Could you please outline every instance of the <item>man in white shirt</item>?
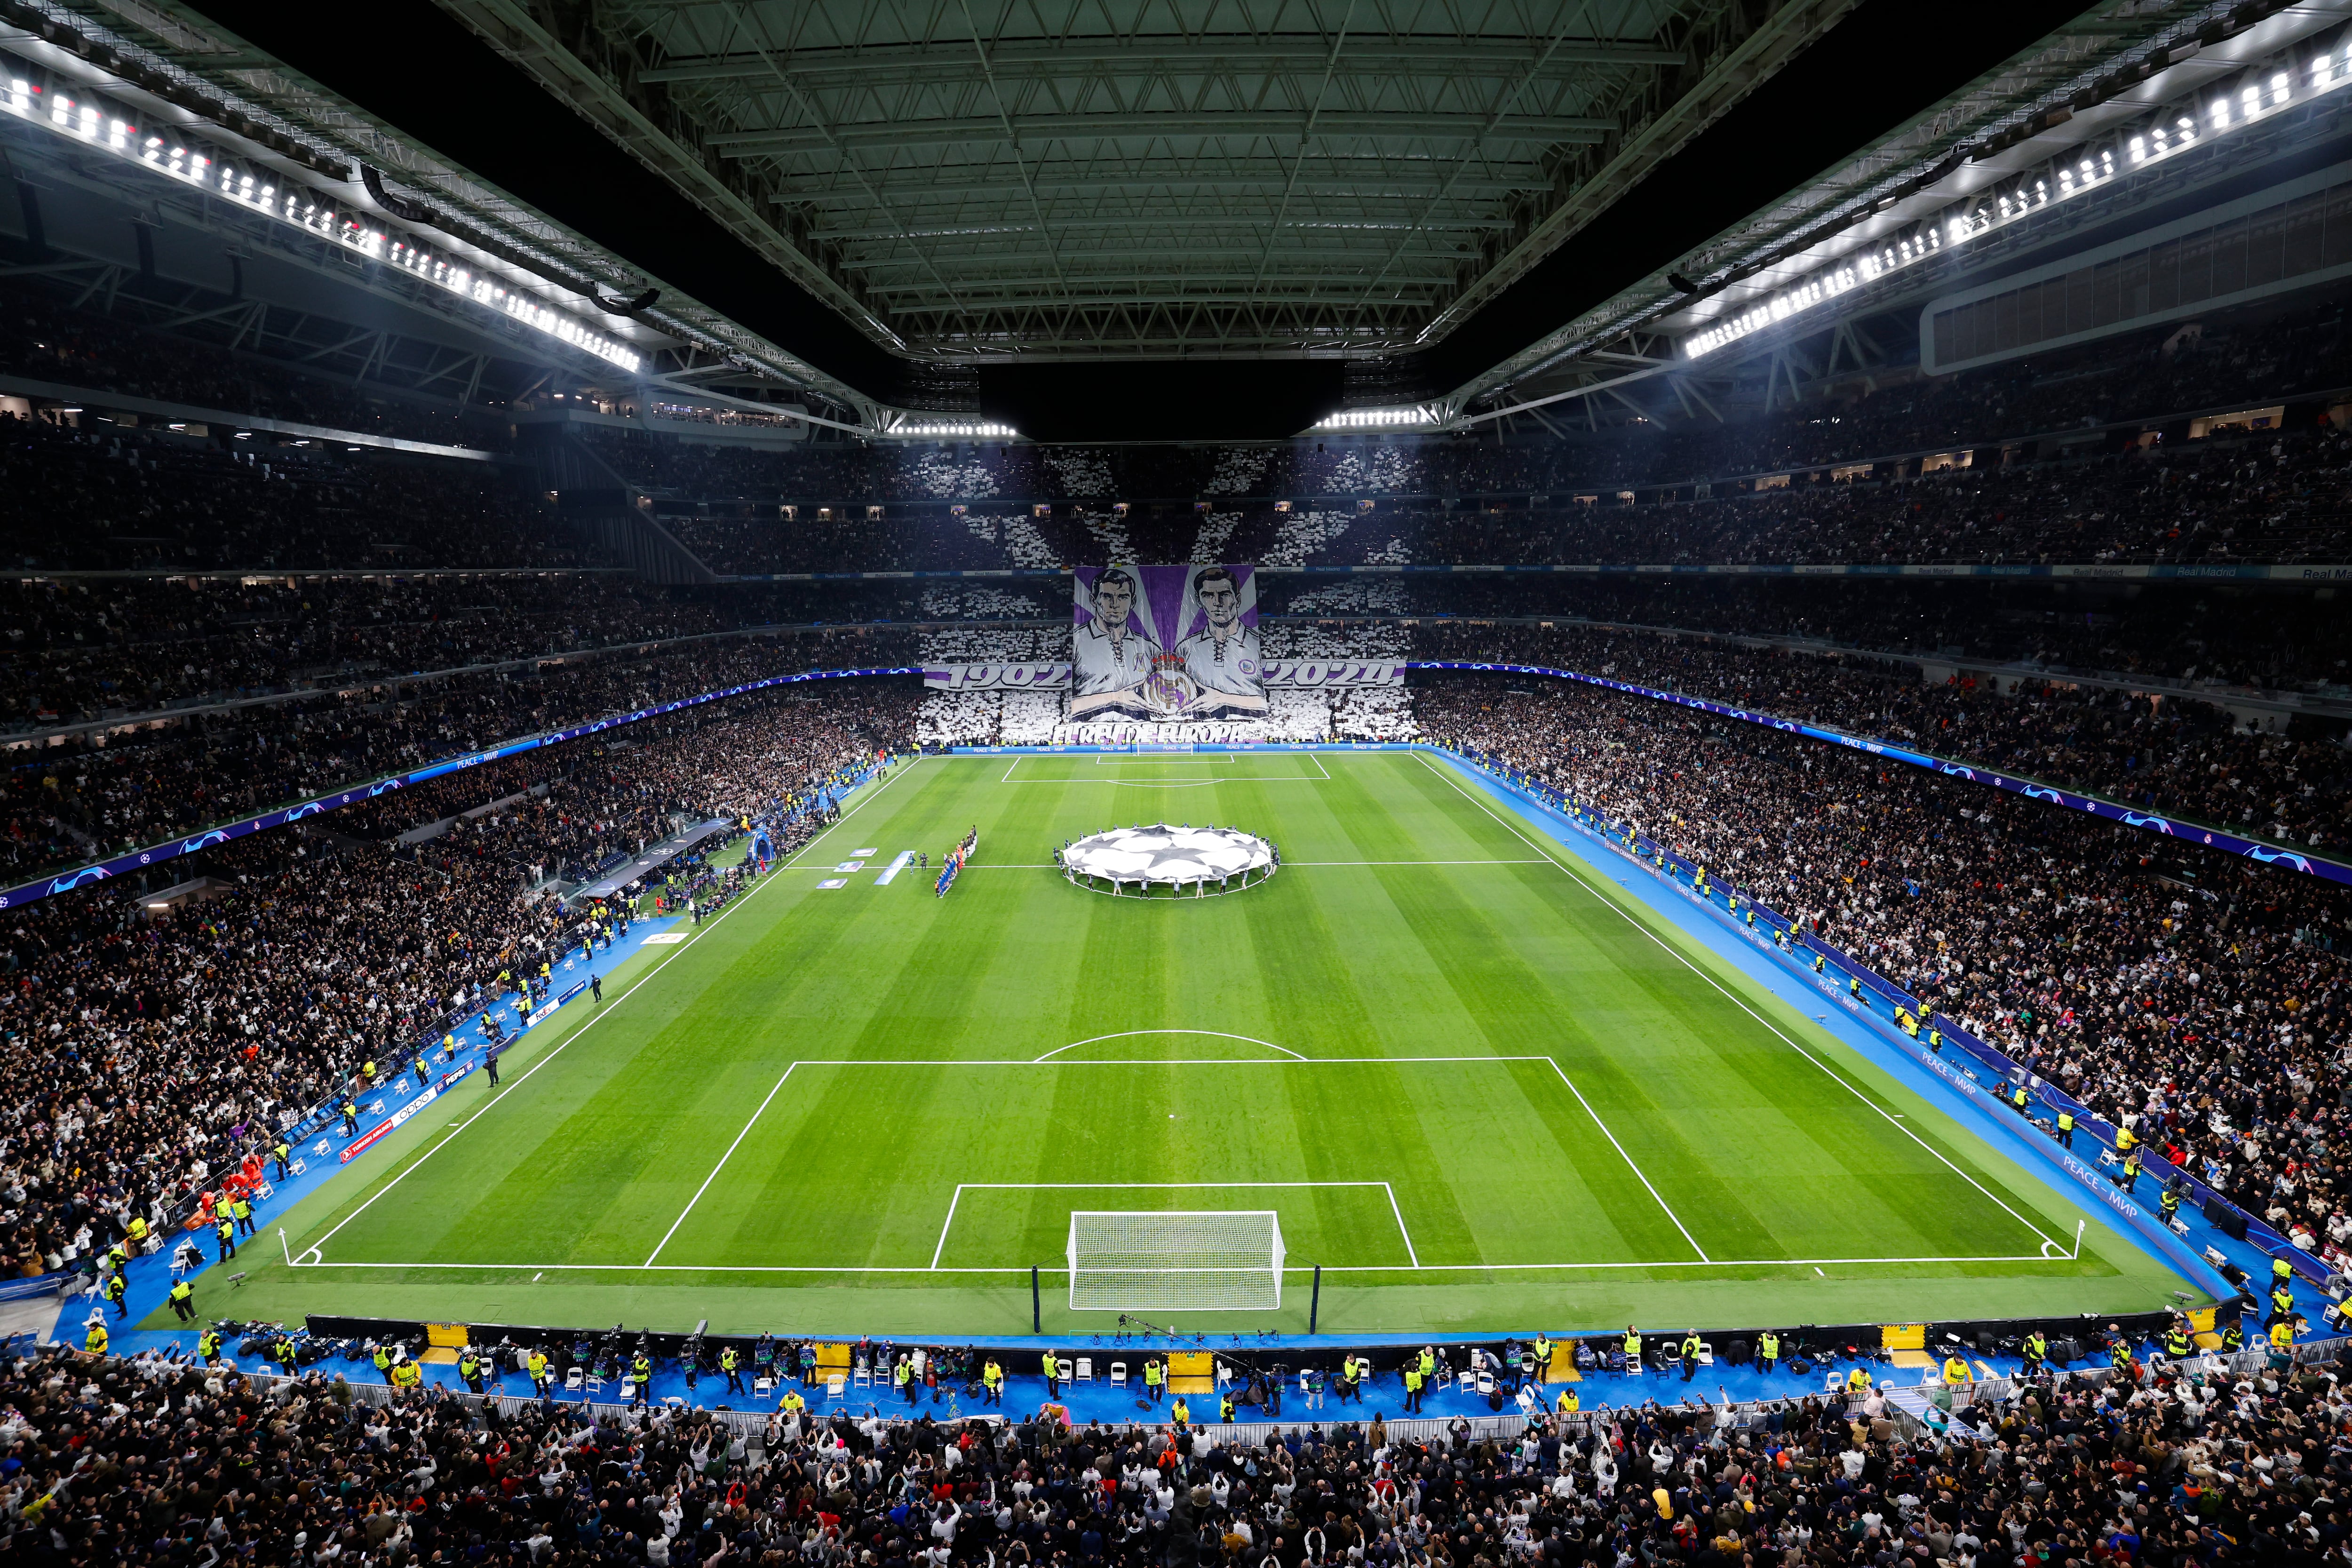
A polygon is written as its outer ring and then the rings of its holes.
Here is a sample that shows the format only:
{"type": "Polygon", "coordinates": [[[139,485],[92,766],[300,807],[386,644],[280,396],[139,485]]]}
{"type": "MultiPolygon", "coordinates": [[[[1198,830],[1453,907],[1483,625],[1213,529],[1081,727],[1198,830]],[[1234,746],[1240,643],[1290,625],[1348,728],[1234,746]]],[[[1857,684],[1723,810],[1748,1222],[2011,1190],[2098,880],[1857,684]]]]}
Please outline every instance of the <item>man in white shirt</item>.
{"type": "MultiPolygon", "coordinates": [[[[1152,658],[1160,649],[1132,621],[1137,591],[1133,575],[1115,566],[1099,574],[1088,592],[1094,617],[1076,631],[1074,655],[1075,696],[1078,699],[1098,698],[1135,689],[1150,674],[1152,658]]],[[[1107,703],[1085,704],[1086,710],[1105,707],[1107,703]]]]}
{"type": "Polygon", "coordinates": [[[1207,620],[1204,628],[1180,642],[1177,651],[1185,660],[1185,670],[1202,693],[1198,704],[1204,710],[1225,709],[1258,713],[1267,711],[1259,635],[1242,621],[1243,602],[1238,578],[1229,567],[1212,566],[1202,569],[1193,577],[1190,593],[1207,620]]]}

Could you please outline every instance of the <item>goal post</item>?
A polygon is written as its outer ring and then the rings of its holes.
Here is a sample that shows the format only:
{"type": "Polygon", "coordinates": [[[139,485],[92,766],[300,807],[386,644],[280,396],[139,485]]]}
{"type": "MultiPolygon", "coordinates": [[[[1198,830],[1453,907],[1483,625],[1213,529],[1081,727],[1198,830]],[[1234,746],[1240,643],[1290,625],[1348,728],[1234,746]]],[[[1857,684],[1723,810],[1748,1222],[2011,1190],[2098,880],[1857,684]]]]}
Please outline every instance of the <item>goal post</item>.
{"type": "Polygon", "coordinates": [[[1068,1237],[1069,1304],[1072,1310],[1271,1310],[1280,1307],[1284,1247],[1276,1211],[1072,1211],[1068,1237]]]}

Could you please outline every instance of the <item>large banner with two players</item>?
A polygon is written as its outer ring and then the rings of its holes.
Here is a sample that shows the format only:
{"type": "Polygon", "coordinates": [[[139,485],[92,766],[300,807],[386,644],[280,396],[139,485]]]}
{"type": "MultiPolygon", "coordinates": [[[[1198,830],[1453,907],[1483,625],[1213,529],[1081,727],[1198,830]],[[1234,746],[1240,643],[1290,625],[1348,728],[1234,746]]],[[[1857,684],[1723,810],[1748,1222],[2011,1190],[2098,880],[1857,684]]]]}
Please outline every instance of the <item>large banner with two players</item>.
{"type": "Polygon", "coordinates": [[[1254,567],[1224,564],[1143,565],[1115,563],[1103,567],[1080,567],[1075,573],[1072,721],[1125,716],[1163,722],[1262,716],[1268,712],[1254,567]]]}

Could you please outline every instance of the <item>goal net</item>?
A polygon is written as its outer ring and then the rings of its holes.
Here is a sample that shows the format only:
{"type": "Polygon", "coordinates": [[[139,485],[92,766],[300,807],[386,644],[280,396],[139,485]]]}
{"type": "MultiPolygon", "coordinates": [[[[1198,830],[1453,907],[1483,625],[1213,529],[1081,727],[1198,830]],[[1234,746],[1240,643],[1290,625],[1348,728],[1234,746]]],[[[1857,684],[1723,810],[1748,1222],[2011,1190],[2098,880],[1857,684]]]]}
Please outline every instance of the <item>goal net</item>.
{"type": "Polygon", "coordinates": [[[1067,1237],[1071,1310],[1264,1310],[1280,1307],[1284,1247],[1276,1211],[1073,1211],[1067,1237]]]}

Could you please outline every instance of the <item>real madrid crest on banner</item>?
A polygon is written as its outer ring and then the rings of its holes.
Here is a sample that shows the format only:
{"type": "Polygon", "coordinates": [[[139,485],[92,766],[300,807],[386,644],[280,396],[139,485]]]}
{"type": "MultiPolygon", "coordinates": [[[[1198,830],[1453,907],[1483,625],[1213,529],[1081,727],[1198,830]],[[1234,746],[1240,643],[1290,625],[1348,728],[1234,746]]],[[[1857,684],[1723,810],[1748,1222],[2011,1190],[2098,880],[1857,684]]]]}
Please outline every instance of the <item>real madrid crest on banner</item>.
{"type": "Polygon", "coordinates": [[[1158,715],[1172,715],[1186,712],[1199,697],[1199,688],[1185,672],[1185,658],[1181,653],[1162,652],[1152,655],[1150,672],[1137,692],[1143,704],[1158,715]]]}

